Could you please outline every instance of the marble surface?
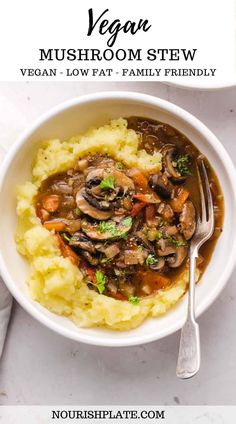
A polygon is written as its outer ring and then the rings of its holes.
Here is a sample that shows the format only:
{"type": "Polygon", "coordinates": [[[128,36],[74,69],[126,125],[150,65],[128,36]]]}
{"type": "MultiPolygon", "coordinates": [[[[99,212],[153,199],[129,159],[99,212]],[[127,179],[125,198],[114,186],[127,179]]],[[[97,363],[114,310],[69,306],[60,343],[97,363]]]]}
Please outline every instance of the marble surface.
{"type": "MultiPolygon", "coordinates": [[[[199,320],[201,330],[202,364],[199,374],[191,380],[181,381],[175,377],[175,370],[179,337],[177,333],[157,342],[132,348],[98,348],[77,343],[66,339],[52,332],[31,318],[20,306],[15,303],[3,356],[0,363],[0,405],[47,404],[157,404],[161,405],[234,404],[236,400],[235,394],[236,372],[236,337],[235,324],[236,302],[236,270],[226,288],[214,304],[199,320]]],[[[71,97],[90,92],[108,90],[124,90],[145,92],[171,101],[187,109],[203,121],[221,140],[236,164],[236,88],[212,92],[184,90],[158,83],[61,83],[0,83],[0,93],[4,95],[23,116],[26,122],[30,122],[40,114],[52,106],[71,97]]]]}

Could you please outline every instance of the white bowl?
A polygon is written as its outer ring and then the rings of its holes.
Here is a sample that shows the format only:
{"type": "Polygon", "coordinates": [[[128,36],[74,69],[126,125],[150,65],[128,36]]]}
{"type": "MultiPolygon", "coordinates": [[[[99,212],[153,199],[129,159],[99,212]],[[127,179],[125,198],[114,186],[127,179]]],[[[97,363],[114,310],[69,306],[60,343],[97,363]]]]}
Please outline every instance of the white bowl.
{"type": "Polygon", "coordinates": [[[217,82],[211,80],[210,84],[208,80],[206,81],[200,81],[195,79],[190,81],[183,78],[179,78],[177,82],[169,81],[164,82],[168,85],[191,90],[195,90],[214,91],[219,90],[236,87],[236,80],[221,81],[217,81],[217,82]]]}
{"type": "Polygon", "coordinates": [[[209,160],[218,175],[225,199],[225,215],[224,230],[218,242],[209,265],[196,289],[196,311],[199,316],[217,297],[225,285],[233,269],[236,258],[236,239],[235,235],[236,221],[236,173],[230,158],[221,144],[213,134],[200,121],[184,110],[166,101],[144,94],[124,92],[107,92],[85,96],[67,101],[46,113],[25,131],[15,143],[1,167],[0,176],[0,235],[0,271],[5,282],[10,291],[23,308],[39,321],[60,334],[78,341],[96,345],[111,346],[122,346],[135,345],[150,342],[166,336],[178,330],[183,324],[186,315],[187,295],[176,306],[165,315],[156,319],[148,319],[139,327],[133,330],[124,332],[117,332],[99,328],[84,329],[76,327],[70,320],[52,313],[31,299],[27,289],[26,280],[29,270],[28,264],[16,251],[14,239],[14,234],[16,226],[15,197],[15,188],[17,184],[22,183],[31,178],[31,165],[41,141],[51,137],[59,137],[63,139],[84,131],[91,126],[103,124],[113,118],[135,115],[144,116],[162,121],[172,125],[187,136],[209,160]]]}

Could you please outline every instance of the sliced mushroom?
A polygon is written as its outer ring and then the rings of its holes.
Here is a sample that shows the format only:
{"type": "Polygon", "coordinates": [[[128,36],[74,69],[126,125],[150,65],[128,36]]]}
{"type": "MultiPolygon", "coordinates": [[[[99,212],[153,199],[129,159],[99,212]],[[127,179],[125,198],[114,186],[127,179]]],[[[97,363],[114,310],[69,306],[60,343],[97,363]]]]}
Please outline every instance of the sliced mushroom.
{"type": "Polygon", "coordinates": [[[196,227],[196,217],[195,208],[192,202],[188,200],[184,205],[181,213],[179,219],[180,223],[179,227],[181,232],[184,236],[186,240],[190,240],[193,235],[195,231],[196,227]]]}
{"type": "Polygon", "coordinates": [[[86,171],[87,171],[87,174],[92,170],[94,169],[103,168],[103,169],[114,166],[114,160],[110,157],[106,155],[97,153],[94,157],[93,155],[88,157],[89,166],[86,171]]]}
{"type": "Polygon", "coordinates": [[[176,253],[176,246],[175,246],[170,242],[166,239],[163,239],[163,238],[159,240],[158,245],[158,251],[157,249],[158,256],[162,256],[160,257],[171,255],[176,253]]]}
{"type": "Polygon", "coordinates": [[[104,169],[103,169],[97,168],[99,169],[92,169],[88,174],[86,178],[86,187],[91,188],[100,184],[104,177],[104,169]]]}
{"type": "Polygon", "coordinates": [[[175,182],[179,182],[178,183],[185,181],[186,177],[180,174],[174,165],[175,161],[174,161],[176,154],[176,147],[170,144],[169,145],[165,145],[161,150],[161,152],[163,156],[163,162],[166,174],[175,182]]]}
{"type": "Polygon", "coordinates": [[[167,221],[171,220],[173,218],[174,214],[173,210],[169,204],[167,203],[162,202],[159,206],[158,209],[158,213],[167,221]]]}
{"type": "Polygon", "coordinates": [[[149,180],[149,184],[153,190],[154,189],[160,196],[167,199],[171,198],[174,188],[172,184],[165,173],[161,173],[159,174],[151,175],[149,180]]]}
{"type": "Polygon", "coordinates": [[[95,253],[95,248],[92,242],[82,233],[75,233],[70,240],[69,245],[75,247],[88,251],[90,253],[95,253]]]}
{"type": "Polygon", "coordinates": [[[84,193],[84,189],[81,189],[76,195],[76,202],[77,206],[84,214],[88,215],[93,218],[99,220],[105,220],[109,219],[112,215],[112,210],[105,211],[99,210],[95,207],[90,204],[84,197],[83,195],[84,193]]]}
{"type": "Polygon", "coordinates": [[[149,241],[146,232],[147,234],[145,227],[144,227],[138,231],[137,230],[134,234],[135,239],[139,242],[140,245],[145,247],[149,252],[154,253],[155,253],[154,248],[151,242],[149,241]]]}
{"type": "Polygon", "coordinates": [[[121,191],[124,196],[127,192],[134,192],[135,187],[134,184],[133,180],[126,175],[122,172],[114,168],[107,171],[107,176],[111,175],[114,176],[115,180],[115,187],[119,187],[120,189],[120,193],[121,191]]]}
{"type": "Polygon", "coordinates": [[[96,243],[95,245],[95,249],[99,252],[104,253],[107,258],[110,259],[114,257],[119,253],[120,253],[120,248],[118,243],[113,243],[107,246],[106,243],[96,243]]]}
{"type": "Polygon", "coordinates": [[[158,258],[158,259],[157,263],[154,264],[149,266],[149,268],[153,270],[154,271],[160,271],[164,268],[165,264],[165,260],[162,256],[162,258],[158,258]]]}
{"type": "Polygon", "coordinates": [[[86,189],[86,192],[90,195],[99,200],[104,200],[104,198],[108,201],[113,201],[117,195],[119,191],[119,187],[112,189],[104,191],[100,186],[101,181],[105,178],[106,178],[105,170],[100,168],[96,169],[93,169],[89,172],[87,176],[85,185],[86,189]]]}
{"type": "Polygon", "coordinates": [[[177,248],[176,249],[176,253],[171,257],[167,258],[167,262],[170,268],[176,268],[180,266],[183,262],[186,257],[187,253],[187,247],[185,246],[181,246],[177,248]]]}
{"type": "MultiPolygon", "coordinates": [[[[105,241],[111,238],[111,234],[109,231],[103,232],[100,231],[98,225],[87,221],[88,220],[83,219],[82,222],[82,227],[81,225],[82,230],[86,235],[88,237],[93,240],[105,241]]],[[[101,251],[98,247],[97,250],[101,251]]]]}
{"type": "Polygon", "coordinates": [[[131,230],[132,224],[132,219],[127,223],[124,219],[117,224],[116,222],[112,221],[107,221],[106,224],[106,228],[103,230],[99,225],[91,223],[84,219],[83,218],[81,228],[82,226],[82,231],[85,232],[86,236],[94,240],[99,240],[104,241],[102,240],[116,239],[122,237],[123,237],[131,230]]]}
{"type": "Polygon", "coordinates": [[[90,195],[85,191],[87,190],[83,190],[82,195],[83,193],[83,196],[91,205],[100,210],[105,211],[111,209],[111,205],[108,201],[102,200],[100,201],[98,200],[94,197],[90,195]]]}
{"type": "Polygon", "coordinates": [[[93,195],[94,197],[101,198],[105,196],[108,201],[112,201],[119,195],[124,195],[128,192],[134,192],[134,184],[132,180],[122,172],[113,167],[106,167],[105,169],[101,168],[91,170],[88,174],[86,180],[86,189],[88,193],[93,195]],[[112,176],[114,179],[114,189],[105,190],[101,189],[100,184],[102,180],[112,176]]]}
{"type": "Polygon", "coordinates": [[[51,187],[52,192],[56,193],[57,194],[68,194],[68,195],[72,194],[72,188],[67,182],[62,180],[63,181],[58,181],[54,183],[51,187]]]}
{"type": "Polygon", "coordinates": [[[83,256],[90,264],[94,266],[98,265],[98,259],[92,256],[88,251],[82,250],[81,252],[81,256],[83,256]]]}

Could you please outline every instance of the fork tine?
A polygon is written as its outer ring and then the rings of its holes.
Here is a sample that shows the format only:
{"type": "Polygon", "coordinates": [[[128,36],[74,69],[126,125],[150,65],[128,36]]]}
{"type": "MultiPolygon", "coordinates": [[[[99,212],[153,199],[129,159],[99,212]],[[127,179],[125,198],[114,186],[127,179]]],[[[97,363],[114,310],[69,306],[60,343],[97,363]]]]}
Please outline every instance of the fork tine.
{"type": "Polygon", "coordinates": [[[206,205],[204,192],[202,182],[202,180],[198,164],[196,164],[198,177],[199,184],[199,188],[201,201],[201,221],[206,221],[206,205]]]}
{"type": "Polygon", "coordinates": [[[201,161],[201,165],[204,179],[206,193],[207,197],[208,213],[208,222],[212,223],[211,224],[211,230],[213,233],[214,225],[214,211],[212,197],[210,186],[206,170],[205,166],[203,161],[201,161]]]}

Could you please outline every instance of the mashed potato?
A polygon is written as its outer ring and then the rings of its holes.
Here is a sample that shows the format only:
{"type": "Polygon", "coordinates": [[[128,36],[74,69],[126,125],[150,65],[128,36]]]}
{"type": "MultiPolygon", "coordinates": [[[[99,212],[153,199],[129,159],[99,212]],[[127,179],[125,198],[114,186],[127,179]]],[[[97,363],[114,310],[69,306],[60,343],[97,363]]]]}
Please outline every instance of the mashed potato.
{"type": "Polygon", "coordinates": [[[139,138],[135,131],[127,128],[127,121],[123,119],[117,119],[102,127],[89,129],[85,134],[74,137],[68,141],[62,142],[57,139],[46,141],[38,151],[32,172],[32,182],[28,182],[17,188],[17,212],[19,220],[16,236],[16,242],[18,251],[27,258],[30,264],[30,274],[28,280],[29,289],[33,299],[55,313],[66,316],[73,320],[80,327],[103,326],[116,330],[128,330],[137,326],[148,316],[156,317],[163,314],[178,301],[185,292],[188,280],[188,272],[184,271],[172,287],[164,290],[159,290],[156,295],[142,299],[138,305],[134,305],[127,301],[119,301],[88,289],[79,269],[71,263],[69,259],[62,256],[53,233],[44,228],[36,215],[34,205],[34,197],[42,181],[52,174],[66,170],[74,165],[77,159],[89,153],[106,153],[129,166],[137,167],[144,171],[157,171],[161,169],[161,156],[159,152],[151,156],[143,150],[138,150],[139,138]]]}

